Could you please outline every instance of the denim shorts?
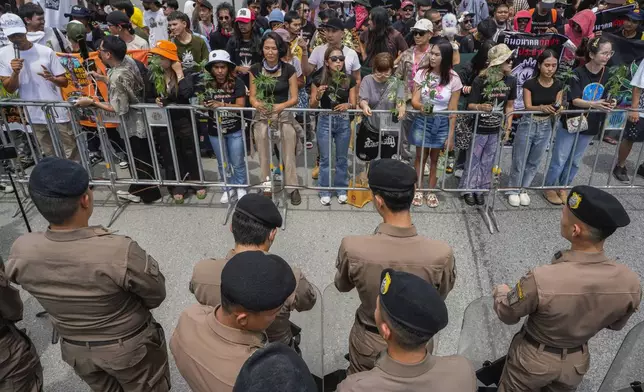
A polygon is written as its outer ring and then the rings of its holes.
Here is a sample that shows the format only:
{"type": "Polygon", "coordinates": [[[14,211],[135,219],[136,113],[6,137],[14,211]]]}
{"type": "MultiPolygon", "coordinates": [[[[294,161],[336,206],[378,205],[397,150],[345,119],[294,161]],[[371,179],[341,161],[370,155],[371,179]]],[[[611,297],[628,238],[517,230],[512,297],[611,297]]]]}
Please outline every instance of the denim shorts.
{"type": "Polygon", "coordinates": [[[449,132],[449,125],[448,116],[442,115],[435,115],[431,116],[421,115],[416,116],[412,125],[409,137],[409,143],[415,146],[427,148],[443,148],[449,132]]]}

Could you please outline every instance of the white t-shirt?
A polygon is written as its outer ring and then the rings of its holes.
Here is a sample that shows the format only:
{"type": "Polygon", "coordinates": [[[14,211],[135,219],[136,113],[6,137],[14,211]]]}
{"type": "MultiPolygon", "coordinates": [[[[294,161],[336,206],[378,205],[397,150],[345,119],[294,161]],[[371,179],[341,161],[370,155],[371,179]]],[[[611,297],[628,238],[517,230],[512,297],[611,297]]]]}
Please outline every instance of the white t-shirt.
{"type": "MultiPolygon", "coordinates": [[[[361,68],[360,62],[356,51],[350,48],[343,46],[342,50],[345,57],[345,69],[347,74],[350,74],[358,70],[361,68]]],[[[328,43],[315,48],[309,57],[308,62],[315,67],[316,71],[324,66],[324,56],[326,51],[328,47],[328,43]]]]}
{"type": "MultiPolygon", "coordinates": [[[[28,101],[39,100],[62,102],[61,89],[38,74],[43,72],[42,66],[46,67],[54,76],[59,76],[67,73],[53,50],[45,46],[37,44],[33,44],[32,48],[26,51],[20,51],[20,58],[24,59],[23,68],[20,73],[19,78],[19,89],[18,91],[20,99],[28,101]]],[[[0,49],[0,76],[4,77],[8,77],[12,75],[12,70],[10,64],[11,60],[14,59],[14,50],[13,46],[6,46],[0,49]]],[[[28,112],[32,123],[37,124],[46,124],[45,114],[41,108],[36,106],[28,106],[28,112]]],[[[67,110],[63,109],[56,109],[55,122],[62,123],[70,121],[67,110]]]]}
{"type": "Polygon", "coordinates": [[[70,12],[72,6],[77,4],[77,0],[37,0],[37,2],[44,10],[45,27],[54,27],[64,30],[69,20],[69,19],[63,15],[70,12]]]}
{"type": "MultiPolygon", "coordinates": [[[[639,89],[644,89],[644,60],[642,60],[631,82],[631,86],[641,88],[639,89]]],[[[644,110],[644,92],[642,92],[640,96],[639,108],[644,110]]],[[[644,112],[640,111],[639,116],[640,118],[644,118],[644,112]]]]}
{"type": "Polygon", "coordinates": [[[147,41],[139,36],[135,35],[134,34],[134,39],[130,42],[126,43],[127,49],[129,50],[150,49],[150,47],[147,41]]]}
{"type": "Polygon", "coordinates": [[[149,27],[150,31],[149,38],[149,43],[150,47],[154,47],[157,41],[162,40],[168,40],[168,24],[167,19],[163,12],[163,9],[159,9],[159,10],[155,12],[150,10],[146,10],[143,14],[144,20],[144,25],[149,27]]]}
{"type": "MultiPolygon", "coordinates": [[[[428,85],[423,86],[421,93],[421,102],[424,104],[431,104],[434,106],[433,111],[442,111],[447,110],[449,102],[453,93],[462,89],[463,85],[457,73],[452,70],[450,72],[451,77],[450,82],[445,85],[439,85],[440,76],[434,73],[430,74],[432,78],[428,85]],[[429,97],[432,89],[436,91],[434,98],[429,97]]],[[[428,70],[424,69],[425,70],[418,71],[414,79],[415,83],[421,85],[425,82],[427,73],[428,70]]]]}

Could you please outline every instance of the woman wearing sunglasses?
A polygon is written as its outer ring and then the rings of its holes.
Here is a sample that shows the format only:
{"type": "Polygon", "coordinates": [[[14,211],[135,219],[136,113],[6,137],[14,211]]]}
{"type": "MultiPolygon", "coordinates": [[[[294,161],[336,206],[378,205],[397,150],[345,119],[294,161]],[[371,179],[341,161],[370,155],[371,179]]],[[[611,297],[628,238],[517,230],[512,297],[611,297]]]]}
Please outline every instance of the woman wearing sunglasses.
{"type": "MultiPolygon", "coordinates": [[[[357,96],[356,81],[351,75],[347,75],[344,66],[345,57],[340,47],[329,47],[325,52],[323,68],[319,76],[312,81],[311,94],[310,108],[330,109],[337,112],[343,112],[356,107],[357,96]]],[[[333,183],[334,187],[344,188],[348,187],[348,161],[347,157],[351,132],[348,114],[330,113],[322,113],[318,116],[317,131],[317,138],[320,156],[320,169],[318,183],[319,187],[328,187],[331,182],[330,160],[332,139],[335,144],[335,175],[333,183]]],[[[320,201],[322,205],[330,205],[332,191],[320,191],[320,201]]],[[[347,200],[346,190],[337,190],[338,204],[345,204],[347,200]]]]}
{"type": "Polygon", "coordinates": [[[480,73],[474,80],[468,102],[468,110],[487,112],[496,111],[492,113],[479,115],[472,146],[468,152],[464,168],[464,173],[459,184],[459,188],[469,190],[461,193],[467,205],[485,205],[484,193],[468,191],[490,188],[495,157],[499,142],[498,138],[501,126],[505,125],[505,140],[509,137],[512,124],[512,114],[507,115],[504,120],[502,112],[511,113],[517,94],[517,79],[511,75],[513,58],[513,52],[504,44],[499,44],[491,48],[488,55],[489,66],[480,73]]]}

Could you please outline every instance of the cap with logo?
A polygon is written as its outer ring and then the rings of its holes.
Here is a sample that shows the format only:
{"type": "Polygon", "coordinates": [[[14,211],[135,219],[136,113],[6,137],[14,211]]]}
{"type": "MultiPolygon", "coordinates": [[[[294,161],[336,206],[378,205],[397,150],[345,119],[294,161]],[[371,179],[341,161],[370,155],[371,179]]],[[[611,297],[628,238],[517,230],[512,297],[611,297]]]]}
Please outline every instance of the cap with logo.
{"type": "Polygon", "coordinates": [[[247,8],[243,8],[239,9],[236,15],[235,21],[237,22],[248,23],[255,19],[255,17],[251,10],[247,8]]]}
{"type": "Polygon", "coordinates": [[[628,18],[635,21],[640,21],[644,20],[644,13],[640,10],[638,9],[630,11],[626,16],[628,18]]]}
{"type": "Polygon", "coordinates": [[[87,8],[80,6],[76,5],[71,7],[71,9],[69,13],[65,13],[64,16],[70,18],[74,17],[79,18],[90,18],[91,16],[91,12],[87,8]]]}
{"type": "Polygon", "coordinates": [[[590,226],[597,229],[613,229],[626,226],[630,223],[630,218],[621,203],[612,195],[600,189],[591,186],[583,185],[573,187],[567,199],[567,205],[572,214],[580,220],[590,226]]]}
{"type": "Polygon", "coordinates": [[[414,7],[414,3],[412,1],[406,0],[401,3],[400,9],[403,9],[410,6],[413,7],[414,7]]]}
{"type": "Polygon", "coordinates": [[[427,19],[423,18],[418,20],[411,29],[412,31],[433,32],[433,25],[431,21],[427,19]]]}
{"type": "Polygon", "coordinates": [[[209,57],[208,61],[205,65],[205,68],[209,73],[212,66],[213,65],[218,62],[222,62],[227,64],[235,68],[236,64],[230,60],[230,54],[224,50],[214,50],[209,53],[209,57]]]}
{"type": "Polygon", "coordinates": [[[4,13],[0,18],[0,27],[6,36],[8,37],[14,34],[26,34],[26,28],[24,23],[22,19],[18,15],[10,13],[4,13]]]}

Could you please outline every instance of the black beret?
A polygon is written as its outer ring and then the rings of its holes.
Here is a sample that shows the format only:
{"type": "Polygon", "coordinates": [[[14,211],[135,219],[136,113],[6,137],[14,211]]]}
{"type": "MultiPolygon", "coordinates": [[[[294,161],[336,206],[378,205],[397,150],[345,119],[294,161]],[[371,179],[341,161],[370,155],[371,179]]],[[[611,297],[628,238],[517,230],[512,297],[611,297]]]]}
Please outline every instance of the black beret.
{"type": "Polygon", "coordinates": [[[413,274],[394,270],[389,268],[382,271],[381,276],[380,299],[380,305],[390,318],[413,331],[433,336],[448,325],[448,313],[445,303],[436,289],[432,284],[413,274]]]}
{"type": "Polygon", "coordinates": [[[567,199],[567,205],[570,210],[578,219],[592,227],[598,229],[614,229],[626,226],[630,223],[630,218],[621,203],[612,195],[604,191],[591,186],[582,185],[573,187],[567,199]]]}
{"type": "Polygon", "coordinates": [[[373,189],[398,192],[413,189],[417,179],[416,171],[410,166],[398,160],[390,159],[373,160],[370,165],[368,176],[369,187],[373,189]]]}
{"type": "Polygon", "coordinates": [[[305,362],[293,349],[281,342],[275,342],[267,345],[263,348],[256,351],[246,360],[237,377],[234,387],[232,392],[317,392],[316,384],[305,362]]]}
{"type": "Polygon", "coordinates": [[[292,269],[282,258],[276,255],[268,255],[260,251],[247,251],[236,254],[228,261],[222,271],[221,278],[221,295],[234,304],[238,305],[247,310],[257,312],[271,310],[280,307],[295,290],[296,282],[292,269]]]}
{"type": "Polygon", "coordinates": [[[282,227],[282,218],[280,212],[271,199],[256,193],[249,193],[242,197],[236,204],[236,211],[268,227],[273,228],[282,227]]]}
{"type": "Polygon", "coordinates": [[[73,161],[56,157],[46,157],[37,164],[32,171],[29,180],[29,192],[52,198],[68,198],[81,196],[87,191],[89,184],[89,176],[86,170],[79,164],[73,161]]]}
{"type": "Polygon", "coordinates": [[[120,11],[113,11],[107,15],[106,20],[107,23],[113,25],[118,26],[131,25],[131,22],[129,17],[124,13],[120,11]]]}

